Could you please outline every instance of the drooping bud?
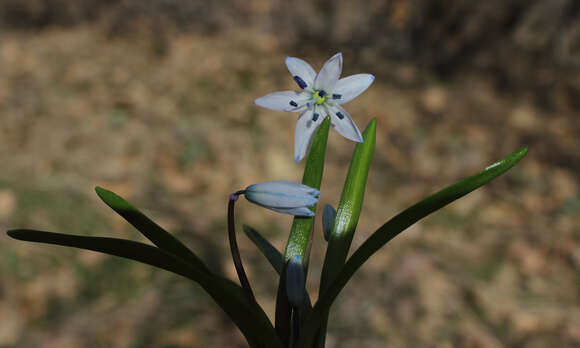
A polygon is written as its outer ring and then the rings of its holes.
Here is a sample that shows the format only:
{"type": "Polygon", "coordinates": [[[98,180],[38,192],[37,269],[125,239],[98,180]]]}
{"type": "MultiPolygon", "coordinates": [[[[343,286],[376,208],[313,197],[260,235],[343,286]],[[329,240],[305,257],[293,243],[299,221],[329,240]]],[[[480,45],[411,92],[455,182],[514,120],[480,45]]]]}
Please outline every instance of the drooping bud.
{"type": "Polygon", "coordinates": [[[305,185],[289,181],[281,180],[261,183],[248,186],[245,190],[245,196],[248,201],[274,211],[287,214],[299,216],[314,216],[314,212],[310,210],[318,201],[317,197],[320,195],[320,191],[305,185]]]}

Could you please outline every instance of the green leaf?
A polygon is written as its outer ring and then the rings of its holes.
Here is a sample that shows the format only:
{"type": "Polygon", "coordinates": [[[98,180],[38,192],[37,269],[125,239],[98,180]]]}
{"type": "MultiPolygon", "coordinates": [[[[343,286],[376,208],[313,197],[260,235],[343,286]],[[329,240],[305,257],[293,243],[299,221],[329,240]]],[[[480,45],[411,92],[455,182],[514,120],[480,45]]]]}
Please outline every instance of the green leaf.
{"type": "Polygon", "coordinates": [[[258,305],[249,301],[241,287],[226,279],[205,272],[174,255],[153,246],[133,241],[115,238],[82,236],[31,230],[11,230],[6,233],[11,237],[19,240],[52,244],[90,250],[121,257],[140,262],[175,273],[199,283],[217,303],[232,319],[240,329],[252,347],[260,348],[273,346],[283,348],[271,324],[266,315],[258,305]]]}
{"type": "Polygon", "coordinates": [[[160,249],[150,245],[128,240],[116,238],[84,236],[57,233],[33,230],[11,230],[6,233],[10,236],[15,239],[26,241],[45,243],[71,247],[95,251],[140,262],[175,273],[190,279],[194,281],[199,282],[203,274],[196,269],[190,266],[178,258],[160,249]]]}
{"type": "MultiPolygon", "coordinates": [[[[376,144],[376,119],[373,118],[363,133],[363,143],[358,143],[355,148],[343,189],[343,190],[334,221],[333,227],[328,240],[328,244],[321,277],[320,294],[322,294],[336,277],[342,268],[347,257],[360,215],[364,198],[364,194],[369,171],[376,144]]],[[[329,312],[327,311],[323,316],[319,333],[319,346],[324,347],[325,336],[329,312]]]]}
{"type": "Polygon", "coordinates": [[[134,207],[124,199],[113,192],[97,186],[95,190],[97,194],[105,203],[139,231],[153,243],[161,249],[166,251],[183,259],[194,265],[201,271],[208,273],[210,272],[208,268],[198,256],[178,240],[134,207]]]}
{"type": "Polygon", "coordinates": [[[247,225],[243,225],[243,229],[248,238],[254,243],[270,263],[276,272],[280,275],[284,266],[284,258],[282,254],[271,244],[267,240],[261,236],[261,234],[251,227],[247,225]]]}
{"type": "MultiPolygon", "coordinates": [[[[306,163],[302,183],[313,188],[320,189],[324,167],[326,147],[330,125],[330,119],[326,118],[319,127],[314,136],[306,163]]],[[[309,247],[311,239],[311,232],[314,221],[314,217],[295,217],[293,223],[285,250],[284,259],[284,264],[291,258],[297,255],[301,256],[304,263],[307,267],[309,258],[309,247]]],[[[290,335],[290,317],[291,309],[286,296],[285,270],[282,271],[279,281],[276,303],[275,324],[276,330],[284,345],[288,347],[290,335]]],[[[310,209],[316,212],[316,205],[310,209]]]]}
{"type": "Polygon", "coordinates": [[[525,156],[528,151],[527,147],[523,147],[499,161],[494,163],[478,173],[462,180],[428,197],[405,210],[388,221],[369,237],[353,254],[346,263],[337,277],[319,299],[309,317],[303,326],[303,334],[298,345],[300,347],[311,347],[315,339],[317,330],[323,314],[327,311],[340,292],[358,269],[377,251],[388,242],[410,226],[424,217],[482,186],[505,172],[512,167],[525,156]]]}
{"type": "Polygon", "coordinates": [[[332,282],[343,266],[349,250],[360,215],[364,198],[364,194],[370,166],[376,143],[376,119],[373,118],[363,133],[364,142],[356,145],[344,186],[336,214],[332,231],[329,240],[321,278],[321,292],[322,294],[331,281],[332,282]]]}

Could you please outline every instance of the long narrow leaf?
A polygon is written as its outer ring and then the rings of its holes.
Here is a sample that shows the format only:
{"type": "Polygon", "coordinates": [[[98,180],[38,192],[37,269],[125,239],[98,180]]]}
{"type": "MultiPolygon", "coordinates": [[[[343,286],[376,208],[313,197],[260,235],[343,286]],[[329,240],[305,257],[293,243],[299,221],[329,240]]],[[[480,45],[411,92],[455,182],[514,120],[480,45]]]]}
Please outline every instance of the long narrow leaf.
{"type": "Polygon", "coordinates": [[[127,201],[113,192],[97,186],[95,190],[97,194],[105,203],[139,231],[153,243],[161,249],[166,251],[188,261],[204,272],[209,273],[209,269],[198,256],[178,240],[134,207],[127,201]]]}
{"type": "Polygon", "coordinates": [[[198,282],[200,281],[201,273],[183,262],[174,256],[160,249],[150,245],[128,240],[116,238],[73,235],[42,231],[21,229],[23,230],[11,230],[6,233],[11,237],[19,240],[67,246],[94,251],[125,258],[143,263],[172,272],[198,282]]]}
{"type": "MultiPolygon", "coordinates": [[[[320,294],[323,294],[331,283],[336,277],[345,263],[361,212],[366,184],[370,166],[375,149],[376,139],[376,119],[373,118],[363,133],[364,142],[356,145],[344,186],[334,221],[333,228],[328,241],[328,245],[321,276],[320,294]]],[[[325,336],[329,312],[323,314],[319,335],[319,347],[324,347],[325,336]]]]}
{"type": "Polygon", "coordinates": [[[243,229],[248,238],[254,243],[266,258],[272,266],[276,272],[280,275],[284,266],[284,259],[283,255],[258,232],[254,229],[247,225],[243,225],[243,229]]]}
{"type": "Polygon", "coordinates": [[[32,230],[11,230],[6,233],[12,238],[25,241],[45,243],[95,251],[140,262],[172,272],[192,280],[200,284],[216,302],[232,319],[240,329],[252,347],[260,348],[271,347],[283,348],[266,315],[256,303],[250,303],[240,287],[226,279],[203,272],[179,258],[167,252],[153,246],[133,241],[115,238],[82,236],[32,230]]]}
{"type": "Polygon", "coordinates": [[[329,241],[321,277],[321,294],[325,291],[330,282],[332,282],[343,266],[347,256],[360,215],[364,198],[364,193],[369,170],[376,143],[376,121],[374,118],[369,124],[363,133],[364,143],[358,143],[355,149],[346,179],[334,222],[333,229],[330,235],[329,241]]]}
{"type": "Polygon", "coordinates": [[[329,287],[320,298],[303,327],[303,334],[298,345],[300,347],[311,347],[315,339],[318,325],[323,315],[328,309],[337,296],[357,270],[377,251],[388,242],[410,226],[424,217],[482,186],[505,172],[512,167],[525,156],[528,151],[527,147],[523,147],[478,173],[462,180],[428,197],[398,214],[383,225],[366,240],[349,259],[334,282],[329,287]]]}

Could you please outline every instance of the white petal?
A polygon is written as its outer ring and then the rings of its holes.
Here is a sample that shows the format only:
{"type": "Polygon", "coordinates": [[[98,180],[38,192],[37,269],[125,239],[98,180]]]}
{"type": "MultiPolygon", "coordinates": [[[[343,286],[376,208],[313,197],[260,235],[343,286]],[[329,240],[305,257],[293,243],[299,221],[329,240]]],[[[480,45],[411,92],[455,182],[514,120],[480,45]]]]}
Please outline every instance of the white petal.
{"type": "Polygon", "coordinates": [[[319,90],[324,90],[327,92],[333,89],[341,73],[342,69],[342,53],[337,53],[326,62],[316,77],[314,81],[314,89],[319,90]]]}
{"type": "Polygon", "coordinates": [[[261,189],[260,184],[248,186],[245,195],[246,199],[251,202],[267,208],[284,209],[306,207],[310,207],[317,203],[318,199],[313,196],[293,191],[266,191],[261,189]]]}
{"type": "Polygon", "coordinates": [[[334,103],[343,104],[348,102],[355,98],[365,91],[374,81],[374,76],[370,74],[356,74],[338,80],[329,97],[333,100],[334,103]]]}
{"type": "Polygon", "coordinates": [[[333,105],[329,105],[327,106],[331,119],[331,123],[335,130],[344,137],[353,141],[360,142],[362,143],[363,141],[362,135],[348,112],[343,108],[339,105],[335,104],[333,105]]]}
{"type": "Polygon", "coordinates": [[[287,91],[281,91],[277,92],[274,92],[262,97],[258,98],[254,100],[254,104],[266,108],[278,111],[293,112],[298,111],[302,111],[306,103],[310,98],[310,93],[305,92],[287,91]]]}
{"type": "Polygon", "coordinates": [[[301,216],[310,217],[315,216],[315,213],[310,210],[309,208],[305,207],[300,207],[298,208],[269,208],[272,210],[281,213],[288,214],[296,216],[301,216]]]}
{"type": "Polygon", "coordinates": [[[310,90],[312,90],[313,85],[316,74],[315,70],[305,61],[301,59],[293,57],[287,57],[285,61],[288,69],[300,88],[310,90]]]}
{"type": "Polygon", "coordinates": [[[295,161],[298,163],[304,158],[311,144],[314,133],[326,115],[321,107],[314,106],[301,114],[296,124],[294,148],[295,156],[295,161]]]}
{"type": "Polygon", "coordinates": [[[320,191],[316,189],[303,184],[292,181],[284,180],[276,180],[252,185],[246,188],[252,190],[264,191],[279,192],[291,192],[316,196],[320,195],[320,191]]]}

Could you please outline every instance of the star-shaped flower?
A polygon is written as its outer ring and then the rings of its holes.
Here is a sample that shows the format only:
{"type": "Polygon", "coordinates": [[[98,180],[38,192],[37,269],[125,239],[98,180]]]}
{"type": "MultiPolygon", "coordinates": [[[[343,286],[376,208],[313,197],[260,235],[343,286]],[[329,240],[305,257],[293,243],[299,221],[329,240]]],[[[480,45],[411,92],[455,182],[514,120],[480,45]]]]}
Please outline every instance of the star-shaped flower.
{"type": "Polygon", "coordinates": [[[374,82],[374,76],[369,74],[358,74],[339,79],[342,69],[342,54],[338,53],[326,61],[318,75],[308,63],[301,59],[287,56],[286,61],[287,67],[296,82],[301,89],[300,91],[285,91],[275,92],[255,100],[254,104],[273,110],[289,112],[300,112],[295,132],[295,159],[297,163],[304,158],[309,148],[316,129],[326,117],[330,117],[333,128],[340,134],[346,138],[358,142],[364,142],[361,133],[349,114],[341,105],[350,101],[365,91],[374,82]]]}

